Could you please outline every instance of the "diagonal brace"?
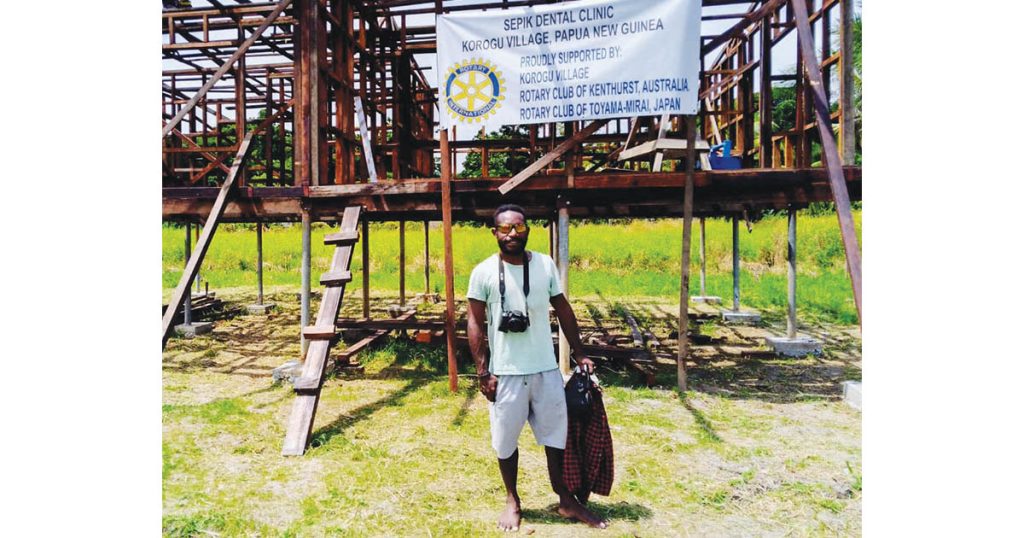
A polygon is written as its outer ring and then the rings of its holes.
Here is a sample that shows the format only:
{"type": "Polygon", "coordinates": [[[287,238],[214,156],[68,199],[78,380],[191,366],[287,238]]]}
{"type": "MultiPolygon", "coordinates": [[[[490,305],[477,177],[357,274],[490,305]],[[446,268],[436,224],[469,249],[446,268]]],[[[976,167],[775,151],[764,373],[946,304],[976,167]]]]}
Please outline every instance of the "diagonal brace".
{"type": "Polygon", "coordinates": [[[602,119],[593,122],[583,129],[576,133],[516,175],[497,188],[502,195],[506,194],[511,190],[528,179],[582,142],[586,138],[608,123],[609,119],[602,119]]]}

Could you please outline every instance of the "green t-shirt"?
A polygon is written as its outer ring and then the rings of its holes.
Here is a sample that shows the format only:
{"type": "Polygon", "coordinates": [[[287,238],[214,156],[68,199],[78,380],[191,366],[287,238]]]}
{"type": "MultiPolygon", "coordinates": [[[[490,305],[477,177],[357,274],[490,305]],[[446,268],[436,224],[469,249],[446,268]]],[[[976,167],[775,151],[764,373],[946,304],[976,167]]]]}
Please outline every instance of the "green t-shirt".
{"type": "MultiPolygon", "coordinates": [[[[523,375],[541,372],[557,368],[557,360],[554,354],[549,314],[550,298],[563,293],[558,276],[556,265],[551,257],[533,251],[530,263],[530,288],[528,313],[530,324],[526,331],[521,333],[503,332],[496,330],[501,316],[501,300],[498,271],[498,254],[493,255],[477,265],[471,273],[467,298],[486,302],[490,358],[489,371],[495,375],[523,375]]],[[[505,269],[505,310],[524,311],[523,266],[502,262],[505,269]]]]}

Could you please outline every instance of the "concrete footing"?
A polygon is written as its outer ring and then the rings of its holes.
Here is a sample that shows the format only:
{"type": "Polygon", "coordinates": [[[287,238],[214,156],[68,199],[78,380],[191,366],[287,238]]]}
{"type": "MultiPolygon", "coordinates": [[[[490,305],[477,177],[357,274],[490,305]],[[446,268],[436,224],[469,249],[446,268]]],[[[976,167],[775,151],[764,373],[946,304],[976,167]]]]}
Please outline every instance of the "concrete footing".
{"type": "Polygon", "coordinates": [[[285,363],[272,370],[272,377],[275,382],[286,382],[291,383],[302,375],[302,363],[296,359],[285,363]]]}
{"type": "Polygon", "coordinates": [[[209,333],[213,330],[213,322],[207,322],[197,321],[190,324],[180,324],[174,327],[174,330],[177,335],[189,338],[204,334],[209,333]]]}
{"type": "Polygon", "coordinates": [[[413,305],[408,305],[402,306],[398,304],[390,304],[387,308],[388,314],[392,319],[396,319],[409,312],[415,312],[417,308],[413,305]]]}
{"type": "Polygon", "coordinates": [[[781,355],[793,357],[802,357],[808,355],[816,355],[822,353],[822,343],[812,338],[799,336],[795,338],[779,337],[766,337],[766,344],[770,347],[777,353],[781,355]]]}
{"type": "Polygon", "coordinates": [[[425,293],[416,293],[414,296],[414,301],[435,304],[440,302],[440,298],[439,294],[435,293],[423,294],[425,293]]]}
{"type": "Polygon", "coordinates": [[[261,304],[251,304],[246,307],[248,314],[255,315],[267,315],[276,307],[276,303],[265,303],[261,304]]]}
{"type": "Polygon", "coordinates": [[[843,393],[843,400],[852,407],[858,410],[862,410],[862,383],[859,381],[842,381],[843,393]]]}
{"type": "Polygon", "coordinates": [[[721,298],[716,296],[694,296],[690,298],[694,303],[713,304],[717,305],[722,303],[721,298]]]}
{"type": "Polygon", "coordinates": [[[755,324],[761,322],[761,316],[759,312],[750,310],[741,310],[737,311],[729,310],[722,310],[722,319],[727,322],[738,323],[744,323],[755,324]]]}

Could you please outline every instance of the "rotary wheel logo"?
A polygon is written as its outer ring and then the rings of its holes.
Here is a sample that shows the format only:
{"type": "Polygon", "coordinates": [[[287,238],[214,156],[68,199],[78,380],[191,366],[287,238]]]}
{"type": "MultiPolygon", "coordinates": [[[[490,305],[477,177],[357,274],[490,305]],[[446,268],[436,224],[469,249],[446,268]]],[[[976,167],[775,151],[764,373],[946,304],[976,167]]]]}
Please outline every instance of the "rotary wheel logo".
{"type": "Polygon", "coordinates": [[[465,122],[479,122],[493,114],[500,106],[505,97],[505,81],[493,65],[483,59],[473,59],[457,63],[448,70],[445,86],[446,103],[450,114],[456,119],[465,122]]]}

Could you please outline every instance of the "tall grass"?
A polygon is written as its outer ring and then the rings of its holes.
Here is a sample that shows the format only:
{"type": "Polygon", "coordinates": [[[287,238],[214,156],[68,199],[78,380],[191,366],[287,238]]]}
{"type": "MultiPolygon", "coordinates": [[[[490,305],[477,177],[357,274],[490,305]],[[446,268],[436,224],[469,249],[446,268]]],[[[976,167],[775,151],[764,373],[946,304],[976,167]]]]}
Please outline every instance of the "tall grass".
{"type": "MultiPolygon", "coordinates": [[[[677,297],[679,292],[682,225],[680,218],[607,223],[575,223],[570,230],[570,293],[578,295],[677,297]]],[[[798,218],[798,299],[800,308],[842,323],[855,323],[856,315],[836,215],[810,215],[802,211],[798,218]]],[[[740,224],[741,304],[757,308],[786,306],[786,256],[787,218],[771,215],[753,224],[751,234],[740,224]]],[[[254,225],[228,224],[219,228],[200,271],[212,288],[256,286],[256,237],[254,225]]],[[[275,224],[263,232],[264,286],[301,285],[301,227],[297,224],[275,224]]],[[[724,219],[706,220],[707,294],[720,296],[729,305],[732,297],[731,221],[724,219]]],[[[399,290],[399,232],[397,222],[370,224],[370,290],[399,290]]],[[[488,227],[460,223],[452,230],[456,295],[464,295],[470,272],[477,263],[497,250],[488,227]]],[[[424,292],[424,229],[422,221],[406,223],[406,293],[424,292]]],[[[163,288],[171,288],[177,283],[184,265],[184,227],[167,225],[163,226],[163,288]]],[[[323,245],[323,236],[335,229],[319,222],[312,229],[312,276],[314,284],[328,266],[334,248],[323,245]]],[[[443,292],[443,240],[439,222],[430,229],[430,292],[443,292]]],[[[699,294],[699,226],[695,219],[691,266],[691,294],[699,294]]],[[[531,224],[530,249],[549,253],[549,233],[540,221],[531,224]]],[[[361,286],[361,248],[357,248],[353,256],[354,288],[361,286]]],[[[854,218],[860,235],[861,211],[854,212],[854,218]]]]}

